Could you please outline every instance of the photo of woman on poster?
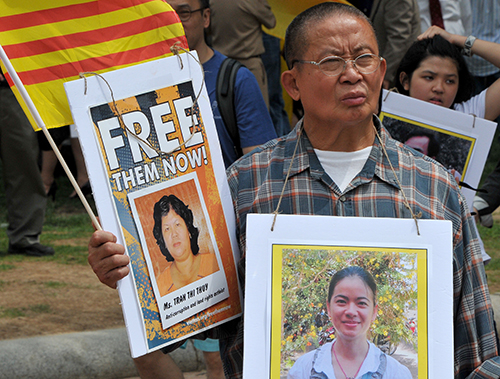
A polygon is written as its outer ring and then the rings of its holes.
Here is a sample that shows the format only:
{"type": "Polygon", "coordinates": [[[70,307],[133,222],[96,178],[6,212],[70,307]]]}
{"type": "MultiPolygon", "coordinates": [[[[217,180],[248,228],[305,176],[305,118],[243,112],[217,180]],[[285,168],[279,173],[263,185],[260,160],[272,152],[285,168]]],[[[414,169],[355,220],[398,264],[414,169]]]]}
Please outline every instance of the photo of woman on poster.
{"type": "Polygon", "coordinates": [[[298,379],[315,378],[330,379],[339,378],[344,379],[378,377],[400,379],[412,378],[409,369],[393,358],[385,354],[368,339],[367,335],[370,327],[377,317],[377,285],[371,274],[359,266],[350,266],[336,272],[331,278],[328,290],[327,305],[327,313],[335,329],[335,339],[300,357],[289,371],[288,379],[298,379]]]}
{"type": "Polygon", "coordinates": [[[174,195],[164,195],[154,206],[154,224],[153,233],[160,251],[171,264],[161,272],[157,279],[157,283],[161,296],[165,295],[218,271],[219,268],[215,254],[209,253],[200,253],[198,242],[199,230],[194,224],[193,212],[178,198],[174,195]]]}

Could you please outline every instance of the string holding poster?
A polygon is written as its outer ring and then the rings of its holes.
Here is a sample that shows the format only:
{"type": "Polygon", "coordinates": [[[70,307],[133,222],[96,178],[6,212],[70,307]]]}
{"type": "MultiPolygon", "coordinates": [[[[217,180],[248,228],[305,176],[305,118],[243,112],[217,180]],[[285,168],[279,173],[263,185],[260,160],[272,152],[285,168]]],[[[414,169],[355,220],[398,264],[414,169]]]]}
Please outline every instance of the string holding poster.
{"type": "Polygon", "coordinates": [[[393,92],[384,91],[380,119],[393,138],[422,153],[436,160],[449,170],[462,184],[461,189],[470,209],[473,203],[473,199],[483,171],[496,128],[496,123],[480,118],[393,92]]]}
{"type": "Polygon", "coordinates": [[[368,352],[361,366],[343,368],[354,373],[359,368],[359,377],[369,372],[380,372],[382,359],[386,359],[388,376],[407,379],[426,378],[453,378],[453,293],[452,252],[452,226],[450,221],[436,220],[418,220],[420,235],[412,219],[278,215],[274,224],[274,215],[249,214],[247,220],[247,235],[244,349],[244,378],[294,379],[310,377],[313,370],[335,378],[332,362],[332,346],[339,341],[345,346],[350,341],[361,338],[368,340],[368,352]]]}
{"type": "Polygon", "coordinates": [[[131,273],[118,284],[133,357],[140,356],[235,318],[241,314],[240,293],[236,269],[238,256],[233,209],[220,148],[200,65],[195,51],[68,83],[65,87],[88,169],[97,208],[103,228],[117,235],[131,259],[131,273]]]}

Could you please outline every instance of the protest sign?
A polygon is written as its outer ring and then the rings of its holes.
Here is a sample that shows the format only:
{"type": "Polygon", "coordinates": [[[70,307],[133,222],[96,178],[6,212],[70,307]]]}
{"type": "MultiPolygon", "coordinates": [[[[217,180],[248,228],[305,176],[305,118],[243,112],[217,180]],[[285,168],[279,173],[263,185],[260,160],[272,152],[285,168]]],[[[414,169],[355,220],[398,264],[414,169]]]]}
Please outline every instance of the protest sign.
{"type": "Polygon", "coordinates": [[[103,229],[113,232],[126,248],[131,260],[131,273],[118,284],[133,357],[139,356],[223,323],[241,314],[240,297],[235,263],[239,256],[235,235],[235,220],[222,157],[201,67],[195,51],[67,83],[65,87],[87,165],[96,203],[103,229]],[[193,264],[188,267],[190,275],[181,270],[181,263],[187,258],[193,264]]]}
{"type": "Polygon", "coordinates": [[[465,184],[460,187],[470,209],[472,207],[475,190],[467,187],[477,188],[483,171],[496,128],[496,123],[480,118],[393,92],[384,91],[380,119],[390,133],[392,137],[425,154],[436,160],[452,172],[457,179],[465,184]],[[419,144],[424,138],[426,142],[424,148],[419,144]]]}
{"type": "Polygon", "coordinates": [[[339,338],[327,316],[328,289],[331,278],[337,271],[347,267],[358,266],[371,273],[377,285],[377,316],[370,326],[367,337],[381,350],[408,368],[413,378],[453,378],[453,314],[452,229],[451,222],[439,220],[418,220],[420,236],[413,219],[403,219],[318,216],[278,215],[272,231],[274,215],[250,215],[247,220],[247,236],[244,349],[244,378],[265,378],[278,379],[286,376],[297,360],[306,353],[314,354],[318,347],[325,346],[335,338],[339,338]]]}

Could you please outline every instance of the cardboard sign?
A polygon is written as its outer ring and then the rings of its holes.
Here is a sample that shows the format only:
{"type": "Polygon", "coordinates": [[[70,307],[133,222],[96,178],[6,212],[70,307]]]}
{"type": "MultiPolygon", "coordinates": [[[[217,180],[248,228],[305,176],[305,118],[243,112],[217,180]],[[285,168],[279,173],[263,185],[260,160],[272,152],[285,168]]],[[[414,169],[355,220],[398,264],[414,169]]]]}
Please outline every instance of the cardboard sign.
{"type": "MultiPolygon", "coordinates": [[[[496,129],[496,123],[480,118],[393,92],[384,91],[380,119],[393,138],[414,148],[436,160],[452,172],[455,178],[475,189],[478,186],[496,129]],[[424,151],[419,146],[419,139],[426,139],[424,151]]],[[[461,190],[471,210],[475,191],[462,185],[461,190]]]]}
{"type": "Polygon", "coordinates": [[[215,125],[203,79],[203,73],[195,51],[64,84],[66,90],[84,154],[95,199],[103,229],[113,232],[126,248],[131,260],[131,273],[118,284],[133,357],[139,356],[218,325],[241,314],[241,296],[237,278],[236,263],[239,257],[235,234],[234,214],[215,125]]]}
{"type": "Polygon", "coordinates": [[[453,319],[452,222],[437,220],[418,220],[419,236],[413,219],[404,219],[318,216],[278,215],[272,232],[274,215],[249,214],[247,221],[246,287],[244,323],[244,378],[266,378],[277,379],[285,377],[300,358],[306,354],[314,355],[318,347],[326,346],[338,337],[328,314],[333,304],[327,300],[331,277],[345,267],[357,266],[372,274],[377,286],[375,319],[370,325],[366,338],[389,356],[408,368],[413,378],[453,378],[453,319]]]}

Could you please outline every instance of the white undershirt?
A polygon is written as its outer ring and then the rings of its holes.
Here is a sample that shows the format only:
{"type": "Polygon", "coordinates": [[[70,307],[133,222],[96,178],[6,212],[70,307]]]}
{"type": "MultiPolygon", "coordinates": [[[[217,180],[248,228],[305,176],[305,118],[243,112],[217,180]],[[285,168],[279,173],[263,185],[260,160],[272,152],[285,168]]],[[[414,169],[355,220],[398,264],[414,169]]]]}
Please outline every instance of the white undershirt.
{"type": "Polygon", "coordinates": [[[354,152],[345,152],[329,151],[314,149],[315,152],[322,166],[325,171],[340,189],[343,192],[364,166],[370,154],[372,147],[368,147],[354,152]]]}

